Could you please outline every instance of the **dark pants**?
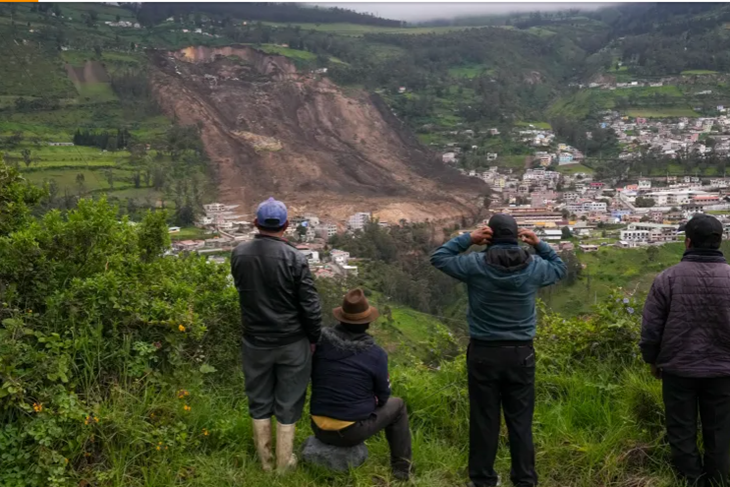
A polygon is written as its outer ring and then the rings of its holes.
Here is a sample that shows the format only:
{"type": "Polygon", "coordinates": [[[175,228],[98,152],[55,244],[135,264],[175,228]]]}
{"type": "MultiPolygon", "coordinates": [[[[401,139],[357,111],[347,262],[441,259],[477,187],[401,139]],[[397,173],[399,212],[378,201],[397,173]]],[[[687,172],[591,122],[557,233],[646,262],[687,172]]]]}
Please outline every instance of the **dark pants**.
{"type": "Polygon", "coordinates": [[[730,377],[710,378],[687,378],[663,373],[663,399],[665,403],[667,435],[671,450],[672,462],[679,475],[688,481],[690,485],[729,486],[730,466],[730,377]],[[697,426],[698,412],[701,419],[704,448],[704,460],[700,456],[697,443],[697,426]]]}
{"type": "Polygon", "coordinates": [[[339,431],[328,431],[322,430],[312,421],[312,428],[317,439],[326,444],[343,447],[351,447],[359,444],[383,430],[390,447],[391,457],[391,465],[394,470],[408,470],[410,467],[412,455],[408,416],[404,400],[392,396],[383,406],[376,409],[368,419],[360,421],[339,431]]]}
{"type": "Polygon", "coordinates": [[[274,416],[280,424],[294,424],[300,419],[305,401],[307,388],[311,373],[311,350],[307,338],[287,345],[274,348],[253,346],[244,339],[243,344],[243,365],[245,380],[245,388],[248,399],[250,415],[255,419],[265,419],[274,416]]]}
{"type": "Polygon", "coordinates": [[[473,340],[469,346],[467,357],[470,406],[469,476],[475,486],[497,486],[498,478],[494,466],[498,445],[500,429],[500,411],[502,407],[507,426],[512,466],[511,479],[515,487],[537,486],[537,475],[535,469],[535,455],[532,433],[532,424],[535,396],[534,386],[535,368],[534,348],[530,345],[493,342],[478,342],[473,340]]]}

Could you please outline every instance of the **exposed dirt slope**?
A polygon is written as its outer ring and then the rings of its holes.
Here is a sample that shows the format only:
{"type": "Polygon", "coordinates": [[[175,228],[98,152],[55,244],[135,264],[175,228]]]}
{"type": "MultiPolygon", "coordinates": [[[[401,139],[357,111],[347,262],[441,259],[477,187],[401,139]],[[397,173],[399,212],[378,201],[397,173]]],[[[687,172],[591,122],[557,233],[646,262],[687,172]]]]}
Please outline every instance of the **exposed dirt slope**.
{"type": "Polygon", "coordinates": [[[68,75],[72,82],[76,84],[91,83],[106,83],[110,82],[110,78],[103,65],[97,61],[86,61],[82,67],[76,67],[66,63],[65,67],[68,75]]]}
{"type": "Polygon", "coordinates": [[[204,145],[218,172],[221,201],[231,204],[241,204],[247,211],[264,198],[272,195],[286,201],[295,212],[314,211],[325,217],[342,219],[357,211],[373,211],[384,221],[454,220],[475,214],[483,184],[476,179],[463,177],[427,152],[390,112],[382,101],[359,91],[347,94],[328,80],[311,74],[300,74],[286,57],[268,55],[247,47],[206,48],[198,47],[170,53],[153,52],[152,86],[164,111],[184,124],[201,123],[204,145]]]}

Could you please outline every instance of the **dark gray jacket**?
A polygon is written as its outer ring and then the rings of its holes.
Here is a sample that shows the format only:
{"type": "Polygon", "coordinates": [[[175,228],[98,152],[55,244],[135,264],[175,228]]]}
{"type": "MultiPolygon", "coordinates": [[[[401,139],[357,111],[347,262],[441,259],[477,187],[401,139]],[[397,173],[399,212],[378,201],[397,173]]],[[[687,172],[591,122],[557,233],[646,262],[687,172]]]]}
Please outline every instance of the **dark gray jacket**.
{"type": "Polygon", "coordinates": [[[312,344],[320,339],[322,321],[320,300],[305,256],[285,240],[258,234],[253,241],[241,244],[233,250],[231,260],[232,273],[239,296],[245,338],[249,343],[259,346],[279,346],[294,342],[306,336],[312,344]]]}
{"type": "Polygon", "coordinates": [[[730,376],[730,268],[720,251],[691,249],[686,252],[681,262],[658,275],[654,281],[644,307],[641,342],[640,346],[644,360],[671,374],[688,377],[707,377],[730,376]]]}

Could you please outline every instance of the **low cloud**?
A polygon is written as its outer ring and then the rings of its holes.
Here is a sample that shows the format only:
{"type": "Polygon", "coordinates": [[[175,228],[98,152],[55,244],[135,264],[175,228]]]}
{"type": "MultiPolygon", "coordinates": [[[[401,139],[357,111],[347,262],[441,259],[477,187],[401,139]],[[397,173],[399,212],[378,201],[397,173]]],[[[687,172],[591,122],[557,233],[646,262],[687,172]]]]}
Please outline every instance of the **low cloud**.
{"type": "Polygon", "coordinates": [[[370,13],[384,18],[412,22],[420,22],[439,19],[451,19],[471,15],[507,14],[513,12],[546,11],[569,10],[567,9],[595,10],[612,4],[610,3],[564,3],[559,3],[312,3],[322,7],[340,7],[364,13],[370,13]]]}

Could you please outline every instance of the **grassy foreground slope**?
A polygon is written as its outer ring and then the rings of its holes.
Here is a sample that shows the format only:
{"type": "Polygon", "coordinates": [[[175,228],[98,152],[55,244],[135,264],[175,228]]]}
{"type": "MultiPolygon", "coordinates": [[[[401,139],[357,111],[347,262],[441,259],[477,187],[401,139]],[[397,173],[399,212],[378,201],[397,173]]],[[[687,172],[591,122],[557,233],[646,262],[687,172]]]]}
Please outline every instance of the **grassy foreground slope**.
{"type": "MultiPolygon", "coordinates": [[[[150,487],[177,486],[350,486],[393,485],[388,466],[387,444],[382,436],[368,441],[372,457],[357,471],[338,475],[305,464],[286,479],[262,473],[255,459],[240,367],[240,329],[236,290],[230,285],[227,266],[216,266],[196,256],[176,258],[159,257],[169,243],[164,212],[148,213],[140,225],[131,226],[104,200],[83,200],[65,216],[53,211],[36,220],[29,211],[42,200],[41,192],[26,184],[14,170],[0,163],[0,381],[0,447],[3,461],[0,484],[7,487],[88,486],[150,487]]],[[[660,385],[635,358],[641,303],[619,294],[599,304],[588,319],[567,319],[544,308],[539,329],[537,405],[535,420],[538,471],[545,486],[674,486],[667,468],[667,449],[662,440],[660,385]]],[[[373,328],[378,340],[391,352],[393,392],[407,400],[411,421],[417,472],[412,485],[446,487],[465,480],[468,430],[468,405],[464,349],[445,325],[396,305],[389,314],[381,303],[385,318],[373,328]]],[[[341,299],[345,283],[323,281],[318,283],[326,309],[341,299]]],[[[509,471],[507,449],[501,449],[497,468],[506,480],[509,471]]],[[[304,419],[297,434],[299,442],[311,433],[304,419]]]]}

